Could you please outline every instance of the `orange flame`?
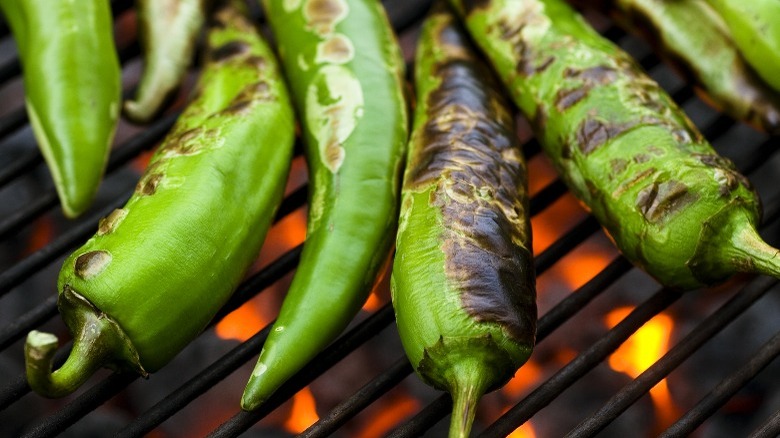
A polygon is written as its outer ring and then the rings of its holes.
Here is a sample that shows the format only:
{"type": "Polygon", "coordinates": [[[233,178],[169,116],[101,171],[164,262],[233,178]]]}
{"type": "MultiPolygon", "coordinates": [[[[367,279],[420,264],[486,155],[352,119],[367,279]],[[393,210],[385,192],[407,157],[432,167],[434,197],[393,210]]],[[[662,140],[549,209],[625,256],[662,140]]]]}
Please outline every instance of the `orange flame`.
{"type": "MultiPolygon", "coordinates": [[[[668,351],[670,338],[674,324],[672,318],[662,313],[657,315],[646,323],[635,333],[614,353],[609,358],[609,366],[617,371],[626,373],[633,378],[637,377],[659,359],[668,351]]],[[[662,431],[673,423],[679,415],[678,409],[673,400],[668,388],[666,379],[663,379],[649,391],[658,415],[657,427],[662,431]]],[[[606,324],[610,327],[614,327],[631,312],[632,308],[623,307],[614,310],[607,315],[606,324]]]]}
{"type": "Polygon", "coordinates": [[[511,433],[506,438],[536,438],[536,433],[530,422],[526,422],[511,433]]]}
{"type": "Polygon", "coordinates": [[[292,433],[298,434],[304,431],[315,422],[319,420],[316,410],[316,405],[314,397],[309,387],[305,387],[298,392],[293,398],[293,405],[291,409],[290,416],[284,424],[284,428],[288,431],[292,433]]]}
{"type": "Polygon", "coordinates": [[[249,301],[222,319],[215,327],[215,332],[217,336],[223,339],[235,339],[242,342],[247,340],[268,324],[269,320],[262,315],[255,307],[253,302],[249,301]]]}
{"type": "Polygon", "coordinates": [[[367,300],[363,306],[361,310],[368,312],[372,312],[376,311],[381,308],[384,303],[382,299],[377,294],[376,290],[373,290],[370,294],[367,300]]]}
{"type": "Polygon", "coordinates": [[[501,390],[505,395],[511,398],[519,398],[536,383],[540,381],[542,376],[542,369],[535,361],[527,361],[515,375],[501,390]]]}
{"type": "Polygon", "coordinates": [[[419,401],[408,396],[403,396],[392,399],[392,402],[386,403],[384,407],[376,413],[376,417],[371,420],[367,425],[354,435],[358,438],[379,438],[385,436],[388,431],[419,410],[419,401]]]}

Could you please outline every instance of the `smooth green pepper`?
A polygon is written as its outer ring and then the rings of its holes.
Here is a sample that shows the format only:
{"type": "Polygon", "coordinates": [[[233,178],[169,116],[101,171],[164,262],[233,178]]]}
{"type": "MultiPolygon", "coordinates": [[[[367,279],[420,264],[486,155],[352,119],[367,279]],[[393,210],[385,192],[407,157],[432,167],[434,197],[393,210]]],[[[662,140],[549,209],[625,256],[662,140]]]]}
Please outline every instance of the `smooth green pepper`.
{"type": "Polygon", "coordinates": [[[208,37],[207,60],[193,100],[152,158],[128,203],[101,221],[96,235],[64,261],[58,282],[60,312],[74,336],[74,348],[64,366],[52,373],[52,360],[57,341],[53,335],[33,331],[27,338],[26,350],[28,382],[36,392],[53,398],[72,392],[100,366],[134,370],[144,375],[160,368],[196,337],[223,305],[257,255],[283,193],[293,149],[294,115],[272,52],[240,11],[228,5],[218,11],[208,37]]]}
{"type": "Polygon", "coordinates": [[[662,56],[666,58],[686,76],[698,85],[697,91],[703,91],[705,100],[737,119],[742,120],[771,133],[780,133],[780,93],[766,84],[746,62],[736,46],[726,25],[717,13],[703,0],[611,0],[609,11],[625,29],[633,31],[639,30],[658,50],[662,56]]]}
{"type": "Polygon", "coordinates": [[[27,111],[36,139],[50,171],[65,215],[71,218],[78,216],[90,206],[102,179],[117,123],[121,96],[121,73],[113,37],[112,20],[108,0],[71,1],[21,0],[0,0],[0,6],[15,38],[23,71],[27,111]]]}
{"type": "Polygon", "coordinates": [[[193,57],[197,38],[205,20],[207,0],[135,0],[139,27],[139,39],[143,49],[145,64],[135,99],[124,103],[124,112],[127,117],[136,122],[148,122],[159,112],[165,102],[178,88],[193,57]]]}
{"type": "Polygon", "coordinates": [[[730,161],[718,155],[668,95],[642,71],[631,57],[596,32],[562,0],[489,0],[481,1],[451,0],[466,20],[468,29],[499,73],[522,112],[531,121],[541,145],[569,187],[601,224],[624,255],[665,285],[683,290],[720,282],[736,272],[757,272],[777,276],[780,272],[779,252],[762,241],[755,228],[760,216],[759,200],[746,178],[737,172],[730,161]]]}
{"type": "Polygon", "coordinates": [[[398,44],[379,0],[266,0],[263,5],[275,36],[301,122],[310,179],[307,237],[299,265],[274,327],[267,340],[242,398],[242,408],[249,410],[257,408],[282,384],[341,333],[364,303],[380,269],[389,256],[396,229],[402,163],[408,132],[407,110],[403,90],[403,64],[398,44]]]}
{"type": "Polygon", "coordinates": [[[435,8],[424,24],[417,49],[415,72],[417,103],[403,187],[401,212],[392,279],[392,297],[400,336],[405,350],[417,373],[428,383],[453,394],[454,406],[450,429],[450,437],[466,437],[471,429],[479,397],[507,382],[530,355],[534,344],[536,323],[535,278],[532,257],[526,169],[514,127],[514,115],[501,87],[486,64],[474,52],[465,33],[448,8],[435,8]]]}
{"type": "Polygon", "coordinates": [[[763,79],[780,92],[780,1],[774,0],[707,0],[710,5],[721,15],[729,28],[734,40],[747,60],[763,79]]]}

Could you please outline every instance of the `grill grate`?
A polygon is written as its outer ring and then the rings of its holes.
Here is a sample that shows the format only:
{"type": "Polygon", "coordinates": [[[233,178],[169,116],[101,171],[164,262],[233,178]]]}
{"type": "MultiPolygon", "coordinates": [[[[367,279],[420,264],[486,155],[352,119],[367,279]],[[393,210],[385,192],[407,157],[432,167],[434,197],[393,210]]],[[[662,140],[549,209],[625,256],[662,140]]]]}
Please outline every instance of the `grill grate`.
{"type": "MultiPolygon", "coordinates": [[[[555,342],[555,337],[582,319],[582,310],[607,299],[612,307],[619,305],[616,289],[631,291],[633,284],[624,278],[638,275],[651,289],[637,294],[646,297],[618,325],[593,340],[521,399],[512,399],[513,407],[489,426],[475,427],[485,437],[506,436],[523,423],[543,413],[545,408],[556,409],[555,400],[586,380],[623,343],[647,321],[669,308],[707,299],[708,293],[723,297],[717,310],[696,320],[669,352],[640,376],[616,390],[601,408],[595,400],[579,411],[560,414],[577,417],[569,436],[613,436],[607,427],[644,397],[656,383],[672,374],[759,301],[766,307],[778,306],[777,281],[766,277],[738,278],[715,291],[703,291],[682,295],[662,288],[640,274],[623,258],[619,256],[574,292],[550,306],[539,320],[538,339],[540,346],[555,342]]],[[[753,181],[766,180],[756,185],[766,203],[763,232],[770,243],[777,234],[780,211],[780,190],[774,189],[771,181],[780,139],[762,136],[702,106],[691,87],[678,82],[646,48],[599,16],[593,16],[607,37],[628,49],[688,111],[714,146],[734,160],[753,181]],[[728,149],[730,144],[739,144],[740,150],[728,149]]],[[[31,141],[22,100],[16,99],[16,106],[0,111],[0,205],[7,204],[10,211],[0,210],[0,253],[19,244],[20,237],[29,234],[29,226],[42,218],[58,215],[56,193],[51,185],[38,186],[27,201],[6,195],[26,180],[42,175],[42,158],[36,149],[5,152],[17,142],[31,141]]],[[[224,437],[241,435],[323,374],[393,325],[393,310],[388,304],[361,320],[282,387],[259,411],[250,413],[238,411],[238,394],[232,394],[235,414],[211,430],[211,436],[224,437]]],[[[122,437],[142,436],[153,431],[211,389],[219,390],[221,383],[241,367],[253,363],[270,329],[269,325],[207,365],[190,369],[191,377],[123,424],[117,434],[122,437]]],[[[32,287],[51,288],[49,284],[30,286],[31,281],[56,268],[64,256],[93,234],[98,219],[126,202],[135,181],[128,181],[79,220],[70,224],[46,246],[26,256],[0,260],[0,299],[21,299],[32,287]]],[[[695,394],[686,412],[663,436],[687,436],[708,420],[761,373],[780,354],[780,324],[767,328],[773,334],[757,352],[745,346],[738,356],[747,358],[734,370],[724,368],[722,379],[708,394],[695,394]]],[[[45,416],[21,423],[26,436],[53,436],[62,434],[111,399],[126,397],[127,388],[139,379],[134,374],[116,373],[94,378],[92,386],[59,404],[55,403],[45,416]]],[[[391,352],[398,357],[353,394],[347,396],[301,435],[308,437],[330,436],[412,374],[411,366],[399,350],[391,352]]],[[[6,316],[0,302],[0,360],[20,361],[22,340],[30,330],[59,323],[54,292],[27,309],[6,316]]],[[[119,179],[131,161],[154,146],[172,126],[178,113],[174,110],[145,129],[125,127],[125,139],[113,149],[106,179],[119,179]]],[[[214,324],[294,271],[302,251],[299,244],[244,281],[228,303],[213,320],[214,324]]],[[[589,239],[601,234],[595,219],[586,215],[536,257],[535,264],[539,279],[589,239]]],[[[391,433],[392,438],[436,434],[436,427],[451,411],[450,397],[433,392],[429,403],[391,433]]],[[[418,23],[431,1],[396,0],[384,3],[402,40],[414,40],[418,23]]],[[[22,373],[0,377],[0,436],[17,432],[5,430],[11,419],[3,414],[33,397],[22,373]]],[[[569,195],[558,178],[539,190],[531,200],[531,213],[535,217],[569,195]]],[[[780,436],[780,410],[772,414],[755,415],[753,427],[742,430],[757,437],[780,436]]],[[[0,96],[19,76],[18,58],[0,55],[0,96]]],[[[277,222],[306,204],[305,184],[286,197],[277,215],[277,222]]],[[[139,49],[133,38],[120,48],[120,57],[126,73],[138,59],[139,49]]],[[[130,15],[132,1],[112,1],[117,22],[130,15]]],[[[780,387],[776,381],[762,407],[780,409],[780,387]]],[[[531,138],[523,146],[529,160],[541,151],[531,138]]],[[[67,343],[56,355],[55,363],[63,362],[71,346],[67,343]]],[[[8,29],[0,25],[0,40],[9,43],[8,29]]],[[[151,382],[139,382],[140,390],[151,390],[151,382]]]]}

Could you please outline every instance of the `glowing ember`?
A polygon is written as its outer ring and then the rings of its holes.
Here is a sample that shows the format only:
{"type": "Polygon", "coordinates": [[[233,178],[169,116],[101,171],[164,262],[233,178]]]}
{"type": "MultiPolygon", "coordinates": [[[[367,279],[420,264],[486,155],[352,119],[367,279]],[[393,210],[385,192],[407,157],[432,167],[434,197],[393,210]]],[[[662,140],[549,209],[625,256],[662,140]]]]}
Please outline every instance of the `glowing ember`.
{"type": "MultiPolygon", "coordinates": [[[[617,371],[625,373],[633,378],[637,377],[659,359],[668,351],[670,338],[674,324],[672,318],[662,313],[656,316],[646,323],[623,344],[609,359],[609,366],[617,371]]],[[[658,423],[657,427],[661,430],[665,429],[673,423],[679,415],[678,410],[669,392],[666,379],[663,379],[649,391],[658,415],[658,423]]],[[[614,327],[630,313],[633,309],[622,307],[614,310],[607,315],[606,324],[610,327],[614,327]]]]}
{"type": "Polygon", "coordinates": [[[57,232],[54,221],[50,216],[46,215],[36,222],[28,241],[23,255],[29,255],[41,249],[53,240],[57,232]]]}
{"type": "Polygon", "coordinates": [[[530,422],[526,422],[511,433],[506,438],[536,438],[536,434],[530,422]]]}
{"type": "Polygon", "coordinates": [[[316,410],[316,405],[315,400],[309,388],[307,387],[299,391],[293,398],[293,405],[288,419],[284,424],[284,428],[289,432],[297,434],[302,432],[314,423],[319,420],[316,410]]]}
{"type": "Polygon", "coordinates": [[[589,241],[584,243],[582,248],[579,248],[560,260],[557,264],[552,267],[550,273],[554,275],[559,275],[566,283],[571,291],[575,291],[589,281],[605,268],[614,258],[618,253],[610,248],[591,245],[589,241]]]}
{"type": "Polygon", "coordinates": [[[365,304],[363,305],[362,310],[368,312],[372,312],[376,311],[381,308],[384,303],[382,299],[378,295],[374,289],[369,296],[365,304]]]}

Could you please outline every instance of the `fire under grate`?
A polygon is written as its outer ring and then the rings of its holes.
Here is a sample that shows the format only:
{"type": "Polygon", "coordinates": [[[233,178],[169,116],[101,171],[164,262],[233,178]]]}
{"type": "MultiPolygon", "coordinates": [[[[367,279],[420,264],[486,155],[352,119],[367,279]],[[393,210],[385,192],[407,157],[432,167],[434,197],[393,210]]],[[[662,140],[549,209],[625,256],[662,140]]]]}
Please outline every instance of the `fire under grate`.
{"type": "MultiPolygon", "coordinates": [[[[249,276],[203,334],[166,367],[146,381],[132,374],[101,372],[74,395],[50,402],[30,392],[23,374],[22,339],[32,329],[50,330],[63,338],[68,334],[56,311],[55,278],[64,257],[94,233],[98,219],[124,204],[135,186],[140,160],[171,128],[186,95],[182,96],[161,119],[146,127],[121,124],[109,164],[106,181],[93,208],[75,222],[62,219],[54,190],[27,123],[14,47],[6,26],[0,26],[0,95],[7,104],[0,108],[0,366],[0,436],[17,436],[290,436],[302,431],[302,436],[441,436],[446,430],[451,404],[449,397],[420,383],[400,348],[386,289],[375,291],[381,304],[363,310],[349,330],[279,390],[258,412],[240,412],[238,402],[243,385],[270,329],[270,320],[240,341],[216,337],[214,327],[253,302],[264,303],[265,295],[282,294],[301,253],[300,241],[285,244],[249,276]],[[315,394],[317,423],[287,426],[303,388],[315,394]]],[[[780,435],[780,364],[772,362],[780,353],[780,299],[776,279],[739,276],[718,287],[681,294],[663,288],[613,251],[594,219],[578,208],[563,184],[551,172],[525,124],[519,131],[529,163],[535,240],[543,242],[536,256],[540,316],[537,350],[517,378],[527,380],[511,393],[501,389],[483,399],[474,434],[485,437],[520,436],[742,436],[771,437],[780,435]],[[640,331],[645,324],[670,314],[674,324],[671,344],[646,371],[630,377],[610,364],[622,345],[640,331]],[[664,381],[673,397],[665,402],[654,400],[651,388],[664,381]],[[626,309],[615,324],[607,325],[602,318],[617,308],[626,309]],[[563,224],[553,231],[546,230],[548,221],[563,224]],[[577,280],[566,277],[580,271],[577,280]]],[[[772,181],[780,165],[780,138],[762,135],[709,108],[637,39],[624,33],[602,16],[587,10],[588,18],[604,35],[627,49],[676,100],[719,151],[733,160],[755,185],[764,203],[763,237],[772,245],[780,245],[780,191],[772,181]]],[[[131,92],[139,65],[130,0],[112,1],[126,93],[131,92]]],[[[410,61],[418,26],[431,1],[397,0],[384,2],[410,61]]],[[[291,183],[271,233],[282,233],[285,221],[305,216],[306,179],[291,183]]],[[[58,351],[57,362],[63,361],[69,351],[69,342],[58,351]]]]}

